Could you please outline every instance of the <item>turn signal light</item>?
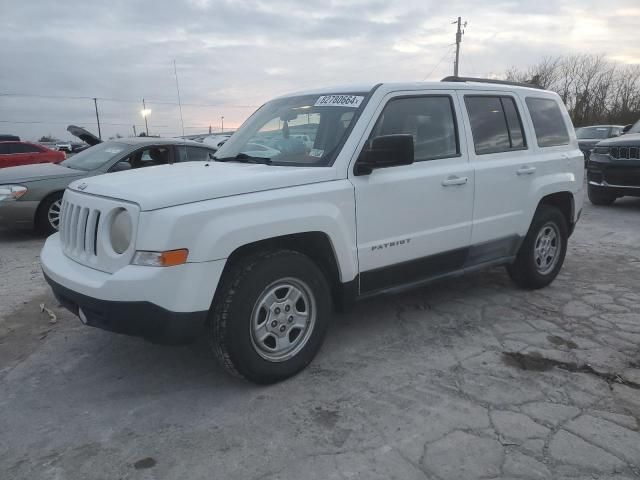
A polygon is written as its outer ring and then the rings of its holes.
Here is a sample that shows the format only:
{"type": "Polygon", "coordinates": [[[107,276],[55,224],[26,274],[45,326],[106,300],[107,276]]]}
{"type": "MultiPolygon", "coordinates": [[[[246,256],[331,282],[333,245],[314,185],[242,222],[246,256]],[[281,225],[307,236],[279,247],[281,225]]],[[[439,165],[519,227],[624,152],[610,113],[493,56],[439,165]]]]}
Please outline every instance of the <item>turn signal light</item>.
{"type": "Polygon", "coordinates": [[[135,265],[161,267],[167,267],[180,265],[187,262],[188,254],[188,249],[177,249],[163,252],[141,251],[137,251],[132,262],[135,265]]]}

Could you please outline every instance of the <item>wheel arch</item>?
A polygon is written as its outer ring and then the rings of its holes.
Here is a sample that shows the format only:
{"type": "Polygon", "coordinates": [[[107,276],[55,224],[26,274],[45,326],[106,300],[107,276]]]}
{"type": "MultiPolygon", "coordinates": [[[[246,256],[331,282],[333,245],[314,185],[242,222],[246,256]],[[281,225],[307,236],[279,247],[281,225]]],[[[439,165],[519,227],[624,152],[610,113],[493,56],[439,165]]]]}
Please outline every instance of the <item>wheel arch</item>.
{"type": "Polygon", "coordinates": [[[563,215],[566,221],[567,227],[571,236],[575,225],[575,201],[573,193],[569,191],[560,191],[554,193],[548,194],[541,198],[536,209],[536,211],[543,205],[552,206],[558,209],[563,215]]]}
{"type": "Polygon", "coordinates": [[[37,224],[39,216],[41,215],[42,209],[46,201],[50,199],[52,197],[59,194],[61,198],[64,193],[64,189],[62,190],[57,190],[50,192],[43,197],[42,198],[39,202],[37,207],[34,213],[34,217],[33,221],[35,226],[37,224]]]}
{"type": "Polygon", "coordinates": [[[336,252],[330,238],[326,233],[319,231],[311,231],[292,234],[288,234],[260,240],[237,247],[228,258],[222,273],[222,277],[241,259],[258,252],[274,250],[292,250],[308,256],[321,270],[325,276],[330,286],[334,304],[342,305],[343,286],[336,252]]]}

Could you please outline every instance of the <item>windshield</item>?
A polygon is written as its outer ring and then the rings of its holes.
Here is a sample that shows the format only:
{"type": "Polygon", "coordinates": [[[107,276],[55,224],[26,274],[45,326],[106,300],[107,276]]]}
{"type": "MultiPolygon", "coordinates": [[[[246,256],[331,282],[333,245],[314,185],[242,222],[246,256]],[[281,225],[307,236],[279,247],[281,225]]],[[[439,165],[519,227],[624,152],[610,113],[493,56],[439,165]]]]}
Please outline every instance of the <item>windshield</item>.
{"type": "Polygon", "coordinates": [[[640,120],[638,120],[631,128],[627,133],[640,133],[640,120]]]}
{"type": "Polygon", "coordinates": [[[578,139],[605,139],[609,137],[609,127],[582,127],[577,130],[576,133],[578,139]]]}
{"type": "Polygon", "coordinates": [[[63,166],[74,169],[86,171],[91,171],[96,169],[108,162],[112,160],[131,147],[126,144],[115,142],[104,142],[91,147],[74,155],[61,163],[63,166]]]}
{"type": "Polygon", "coordinates": [[[254,113],[227,142],[223,144],[215,155],[216,159],[225,161],[234,160],[240,161],[261,160],[269,164],[293,166],[326,166],[332,164],[341,146],[364,106],[367,92],[345,95],[309,95],[277,99],[267,103],[254,113]]]}

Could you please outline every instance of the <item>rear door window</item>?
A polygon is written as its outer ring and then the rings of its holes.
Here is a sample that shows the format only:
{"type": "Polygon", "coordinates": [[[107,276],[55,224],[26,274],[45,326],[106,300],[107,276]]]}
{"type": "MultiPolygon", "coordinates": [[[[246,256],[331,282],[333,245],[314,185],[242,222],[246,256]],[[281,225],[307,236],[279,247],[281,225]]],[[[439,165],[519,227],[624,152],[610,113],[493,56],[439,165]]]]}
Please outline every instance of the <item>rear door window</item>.
{"type": "Polygon", "coordinates": [[[11,153],[39,153],[40,151],[38,148],[32,145],[25,144],[19,143],[13,143],[15,144],[10,144],[9,151],[11,153]]]}
{"type": "Polygon", "coordinates": [[[531,97],[526,97],[526,103],[533,123],[538,145],[541,147],[549,147],[562,145],[566,145],[570,142],[568,131],[560,108],[556,101],[552,99],[531,97]]]}
{"type": "Polygon", "coordinates": [[[514,99],[508,96],[483,96],[465,96],[465,102],[471,127],[476,155],[504,152],[527,148],[521,121],[514,99]]]}

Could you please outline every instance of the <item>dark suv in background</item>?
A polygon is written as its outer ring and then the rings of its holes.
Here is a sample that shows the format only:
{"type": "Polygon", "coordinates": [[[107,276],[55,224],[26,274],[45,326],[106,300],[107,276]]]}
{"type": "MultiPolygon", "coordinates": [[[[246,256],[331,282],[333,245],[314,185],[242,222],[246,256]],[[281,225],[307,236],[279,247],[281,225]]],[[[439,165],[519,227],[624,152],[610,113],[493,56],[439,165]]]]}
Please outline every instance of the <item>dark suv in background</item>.
{"type": "Polygon", "coordinates": [[[578,141],[580,150],[582,151],[585,157],[585,165],[589,158],[591,152],[598,142],[606,139],[619,136],[623,133],[624,126],[618,125],[596,125],[594,126],[587,126],[576,129],[576,134],[578,141]]]}
{"type": "Polygon", "coordinates": [[[640,197],[640,119],[623,135],[598,142],[591,152],[587,166],[588,192],[589,201],[597,205],[610,205],[618,198],[624,196],[635,196],[640,197]]]}

